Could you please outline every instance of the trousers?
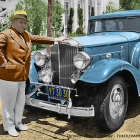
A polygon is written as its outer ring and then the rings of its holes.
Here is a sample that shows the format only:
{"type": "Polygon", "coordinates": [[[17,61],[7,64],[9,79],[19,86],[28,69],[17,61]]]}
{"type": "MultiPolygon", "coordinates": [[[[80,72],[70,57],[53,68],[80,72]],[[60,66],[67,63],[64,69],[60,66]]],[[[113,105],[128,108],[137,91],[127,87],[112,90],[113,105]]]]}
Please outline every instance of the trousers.
{"type": "Polygon", "coordinates": [[[3,127],[5,131],[9,131],[9,130],[14,128],[22,123],[22,119],[25,103],[25,81],[21,81],[17,82],[13,81],[9,81],[1,80],[0,78],[0,88],[1,98],[2,114],[3,123],[3,127]]]}

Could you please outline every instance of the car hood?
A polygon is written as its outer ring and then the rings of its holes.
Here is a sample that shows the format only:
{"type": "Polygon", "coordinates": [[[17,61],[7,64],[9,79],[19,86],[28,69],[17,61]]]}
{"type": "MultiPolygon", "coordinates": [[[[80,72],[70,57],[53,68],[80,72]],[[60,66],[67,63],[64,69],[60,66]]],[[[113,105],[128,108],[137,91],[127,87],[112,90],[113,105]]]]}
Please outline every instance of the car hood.
{"type": "Polygon", "coordinates": [[[85,47],[92,46],[98,46],[109,44],[107,45],[112,44],[126,42],[138,40],[140,36],[138,33],[128,32],[105,32],[103,33],[96,33],[89,35],[77,37],[72,37],[76,40],[81,44],[85,46],[85,47]]]}

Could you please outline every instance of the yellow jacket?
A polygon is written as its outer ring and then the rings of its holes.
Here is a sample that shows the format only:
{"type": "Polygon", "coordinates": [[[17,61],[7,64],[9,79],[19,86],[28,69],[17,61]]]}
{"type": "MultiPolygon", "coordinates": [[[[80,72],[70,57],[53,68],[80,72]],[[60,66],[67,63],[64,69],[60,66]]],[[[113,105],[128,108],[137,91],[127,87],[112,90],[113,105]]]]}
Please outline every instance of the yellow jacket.
{"type": "Polygon", "coordinates": [[[14,28],[10,27],[10,28],[4,31],[0,32],[0,65],[4,63],[6,58],[7,62],[7,63],[6,67],[0,67],[0,79],[8,81],[26,81],[28,78],[29,71],[30,67],[31,53],[31,49],[30,45],[31,43],[48,44],[53,44],[54,42],[54,38],[41,36],[37,35],[32,35],[28,32],[26,31],[23,33],[26,44],[25,43],[22,39],[18,33],[14,28]]]}

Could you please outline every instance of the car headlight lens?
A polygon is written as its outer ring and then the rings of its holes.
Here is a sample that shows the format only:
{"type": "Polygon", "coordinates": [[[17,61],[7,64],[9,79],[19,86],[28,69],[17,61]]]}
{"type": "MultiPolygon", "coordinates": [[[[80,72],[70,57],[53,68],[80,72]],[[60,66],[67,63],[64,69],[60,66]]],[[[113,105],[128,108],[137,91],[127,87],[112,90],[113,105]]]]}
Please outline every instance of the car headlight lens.
{"type": "Polygon", "coordinates": [[[84,69],[88,66],[89,66],[91,62],[91,58],[90,55],[86,54],[88,53],[82,52],[80,52],[76,54],[73,58],[73,62],[76,68],[80,69],[80,70],[84,69]]]}
{"type": "Polygon", "coordinates": [[[53,74],[51,70],[49,69],[43,68],[45,69],[43,69],[38,72],[38,76],[44,83],[48,83],[52,82],[52,80],[53,74]]]}
{"type": "Polygon", "coordinates": [[[37,51],[34,56],[34,60],[36,65],[39,66],[43,66],[44,64],[49,62],[50,58],[49,54],[46,53],[42,51],[37,51]]]}

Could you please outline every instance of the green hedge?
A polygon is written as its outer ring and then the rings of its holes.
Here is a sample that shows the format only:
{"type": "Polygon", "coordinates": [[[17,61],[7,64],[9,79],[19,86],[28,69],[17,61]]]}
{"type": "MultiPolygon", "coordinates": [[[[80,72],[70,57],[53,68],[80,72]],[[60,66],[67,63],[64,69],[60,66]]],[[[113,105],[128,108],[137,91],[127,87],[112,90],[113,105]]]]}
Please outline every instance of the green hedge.
{"type": "Polygon", "coordinates": [[[82,34],[78,34],[74,33],[70,34],[67,34],[67,37],[72,37],[85,36],[87,34],[83,32],[82,34]]]}
{"type": "Polygon", "coordinates": [[[81,26],[77,28],[76,33],[77,34],[84,34],[84,30],[83,32],[84,28],[81,26]]]}

